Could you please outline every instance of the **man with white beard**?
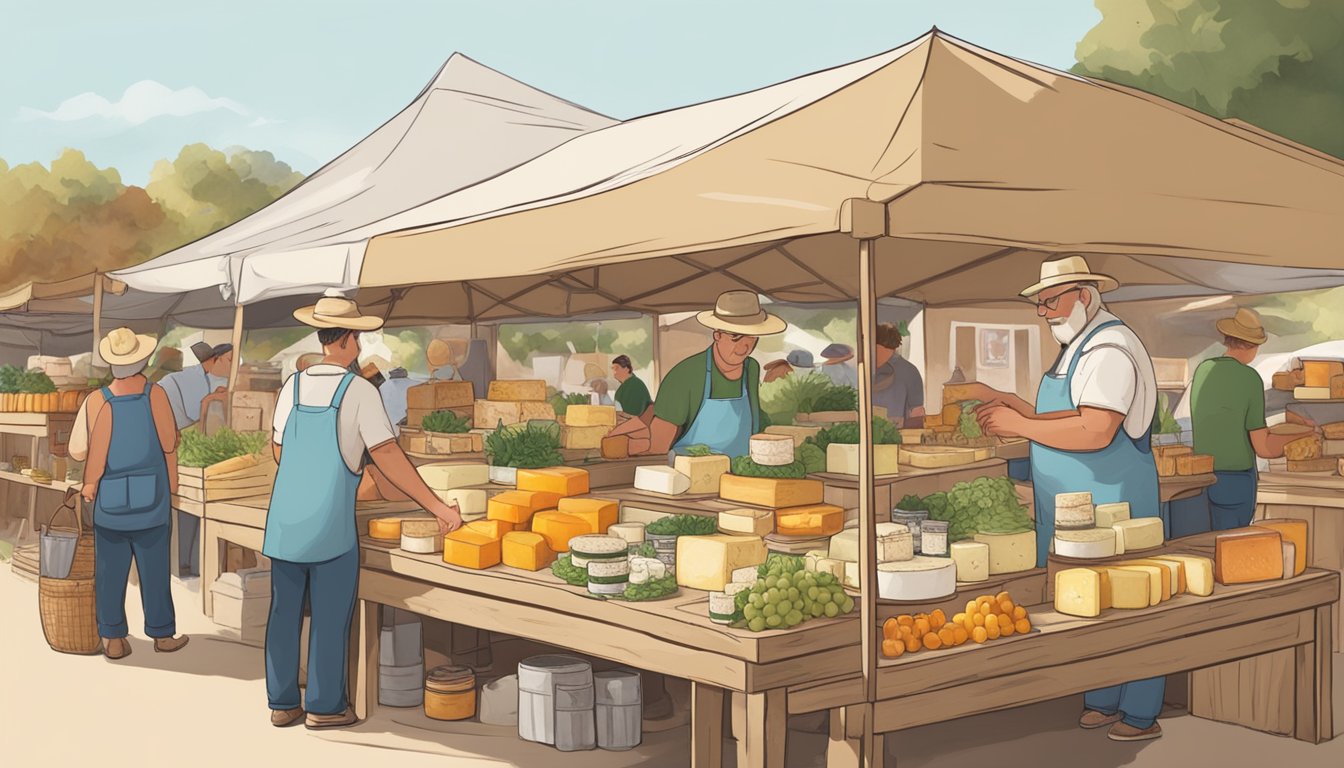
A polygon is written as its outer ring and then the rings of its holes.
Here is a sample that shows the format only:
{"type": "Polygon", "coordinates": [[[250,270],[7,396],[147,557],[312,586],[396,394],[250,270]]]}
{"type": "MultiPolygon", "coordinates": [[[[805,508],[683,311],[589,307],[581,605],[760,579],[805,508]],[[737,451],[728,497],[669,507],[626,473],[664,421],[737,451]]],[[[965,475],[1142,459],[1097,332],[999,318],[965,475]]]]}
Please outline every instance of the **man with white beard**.
{"type": "MultiPolygon", "coordinates": [[[[1038,567],[1044,568],[1055,527],[1055,498],[1058,493],[1091,492],[1094,504],[1129,502],[1132,517],[1159,517],[1158,477],[1150,443],[1157,389],[1151,357],[1135,333],[1102,305],[1101,294],[1119,287],[1114,278],[1092,272],[1083,256],[1071,256],[1042,264],[1039,281],[1020,293],[1033,301],[1061,347],[1059,357],[1042,378],[1034,406],[1015,395],[976,385],[973,396],[985,402],[977,410],[977,418],[987,435],[1028,438],[1035,507],[1038,567]]],[[[1165,678],[1159,677],[1086,693],[1081,728],[1111,727],[1109,737],[1120,742],[1160,738],[1161,729],[1156,720],[1162,705],[1165,678]]]]}

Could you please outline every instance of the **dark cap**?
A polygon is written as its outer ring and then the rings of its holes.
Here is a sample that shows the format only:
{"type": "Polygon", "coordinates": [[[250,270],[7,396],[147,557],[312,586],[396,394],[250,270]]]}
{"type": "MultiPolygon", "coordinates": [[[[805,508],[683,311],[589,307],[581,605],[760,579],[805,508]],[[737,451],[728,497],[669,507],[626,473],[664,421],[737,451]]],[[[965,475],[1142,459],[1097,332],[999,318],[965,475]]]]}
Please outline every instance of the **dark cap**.
{"type": "Polygon", "coordinates": [[[191,351],[200,363],[204,363],[210,360],[232,351],[234,347],[229,343],[225,343],[213,346],[203,341],[195,343],[191,347],[191,351]]]}

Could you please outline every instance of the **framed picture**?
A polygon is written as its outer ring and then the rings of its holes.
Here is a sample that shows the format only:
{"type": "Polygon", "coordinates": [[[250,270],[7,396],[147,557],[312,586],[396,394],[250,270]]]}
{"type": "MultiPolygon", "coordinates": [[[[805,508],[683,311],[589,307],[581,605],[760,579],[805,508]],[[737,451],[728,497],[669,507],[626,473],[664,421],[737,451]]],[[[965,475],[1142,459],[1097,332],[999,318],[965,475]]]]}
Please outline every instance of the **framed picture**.
{"type": "Polygon", "coordinates": [[[978,367],[989,369],[1005,369],[1009,367],[1010,355],[1011,335],[1009,329],[981,328],[979,332],[979,354],[978,367]]]}

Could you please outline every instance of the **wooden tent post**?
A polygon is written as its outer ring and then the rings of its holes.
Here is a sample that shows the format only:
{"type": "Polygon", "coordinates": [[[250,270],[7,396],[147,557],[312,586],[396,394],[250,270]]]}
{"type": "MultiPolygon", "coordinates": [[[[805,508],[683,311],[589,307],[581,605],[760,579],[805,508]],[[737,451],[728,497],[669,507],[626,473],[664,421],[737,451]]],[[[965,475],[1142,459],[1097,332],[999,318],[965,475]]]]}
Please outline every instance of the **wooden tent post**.
{"type": "Polygon", "coordinates": [[[95,271],[93,290],[93,326],[92,355],[90,365],[90,377],[94,378],[94,369],[101,361],[98,349],[102,336],[102,318],[103,292],[104,286],[102,276],[95,271]]]}
{"type": "Polygon", "coordinates": [[[231,342],[233,346],[233,355],[230,370],[228,388],[230,393],[235,392],[242,356],[244,306],[240,304],[235,306],[235,316],[232,331],[231,342]]]}
{"type": "Polygon", "coordinates": [[[653,388],[650,392],[655,393],[661,380],[661,366],[660,362],[661,346],[660,342],[661,328],[660,314],[654,314],[650,315],[652,323],[650,377],[650,383],[653,388]]]}

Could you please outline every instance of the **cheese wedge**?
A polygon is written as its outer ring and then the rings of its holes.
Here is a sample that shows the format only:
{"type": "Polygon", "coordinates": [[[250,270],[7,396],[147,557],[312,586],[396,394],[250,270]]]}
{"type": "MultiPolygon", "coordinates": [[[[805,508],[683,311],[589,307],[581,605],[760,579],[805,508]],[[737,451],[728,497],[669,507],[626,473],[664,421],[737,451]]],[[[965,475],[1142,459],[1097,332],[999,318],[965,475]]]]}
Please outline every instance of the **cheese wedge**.
{"type": "Polygon", "coordinates": [[[1164,527],[1160,518],[1150,517],[1120,521],[1114,524],[1113,528],[1122,539],[1124,552],[1131,552],[1161,546],[1164,541],[1164,527]]]}
{"type": "Polygon", "coordinates": [[[1157,603],[1152,601],[1154,580],[1158,580],[1159,585],[1157,588],[1160,594],[1160,577],[1156,576],[1157,570],[1154,566],[1151,572],[1139,569],[1105,568],[1108,576],[1110,587],[1110,606],[1119,609],[1141,609],[1157,603]]]}
{"type": "Polygon", "coordinates": [[[537,491],[526,491],[516,490],[498,494],[489,500],[487,507],[487,519],[500,520],[519,526],[526,526],[537,511],[556,508],[560,498],[557,494],[537,491]]]}
{"type": "Polygon", "coordinates": [[[1307,520],[1299,519],[1283,518],[1256,521],[1251,525],[1277,531],[1285,542],[1291,542],[1295,549],[1295,557],[1291,576],[1298,576],[1306,569],[1308,562],[1309,529],[1307,520]]]}
{"type": "Polygon", "coordinates": [[[1154,558],[1150,559],[1138,559],[1123,561],[1117,564],[1121,566],[1136,565],[1149,565],[1162,568],[1165,572],[1161,576],[1164,600],[1181,593],[1180,586],[1180,577],[1183,567],[1180,563],[1154,558]]]}
{"type": "Polygon", "coordinates": [[[1149,595],[1148,599],[1149,605],[1156,605],[1170,598],[1169,583],[1169,573],[1167,569],[1159,566],[1135,565],[1117,565],[1114,570],[1139,572],[1149,576],[1149,595]]]}
{"type": "Polygon", "coordinates": [[[452,565],[479,570],[492,567],[501,563],[501,540],[491,538],[469,529],[463,528],[446,535],[444,541],[444,561],[452,565]]]}
{"type": "Polygon", "coordinates": [[[676,566],[675,571],[678,585],[707,591],[723,591],[725,585],[732,581],[732,573],[736,569],[765,563],[767,552],[765,544],[761,538],[753,536],[737,536],[717,534],[706,536],[681,536],[677,538],[676,566]]]}
{"type": "Polygon", "coordinates": [[[778,535],[785,536],[816,537],[838,534],[844,527],[844,509],[833,505],[819,504],[809,506],[780,509],[775,512],[775,530],[778,535]]]}
{"type": "Polygon", "coordinates": [[[721,478],[719,493],[722,499],[732,502],[775,509],[822,504],[824,496],[824,485],[820,480],[806,479],[774,479],[745,477],[728,474],[721,478]]]}
{"type": "Polygon", "coordinates": [[[590,493],[590,481],[589,474],[586,470],[568,467],[550,467],[541,469],[519,469],[517,475],[517,490],[522,491],[534,491],[554,494],[562,498],[590,493]]]}
{"type": "Polygon", "coordinates": [[[694,494],[715,494],[719,493],[720,478],[730,470],[731,462],[728,456],[722,455],[700,456],[687,456],[677,455],[674,460],[673,469],[691,479],[688,492],[694,494]]]}
{"type": "Polygon", "coordinates": [[[556,555],[551,549],[543,536],[533,532],[513,531],[505,534],[501,541],[502,560],[505,565],[530,571],[538,571],[549,566],[555,559],[556,555]]]}
{"type": "Polygon", "coordinates": [[[1283,575],[1282,537],[1278,531],[1263,527],[1254,526],[1219,534],[1215,540],[1215,579],[1219,584],[1228,585],[1280,579],[1283,575]]]}
{"type": "Polygon", "coordinates": [[[1293,570],[1295,566],[1296,552],[1296,547],[1291,541],[1284,541],[1281,543],[1284,573],[1283,579],[1291,579],[1293,576],[1293,570]]]}
{"type": "Polygon", "coordinates": [[[376,518],[369,521],[369,532],[368,534],[371,538],[390,541],[394,540],[399,541],[401,537],[401,518],[376,518]]]}
{"type": "Polygon", "coordinates": [[[546,539],[549,546],[556,552],[567,552],[569,548],[569,541],[576,536],[586,535],[590,533],[589,523],[584,519],[555,511],[544,511],[534,514],[532,521],[532,531],[541,535],[546,539]]]}
{"type": "Polygon", "coordinates": [[[1182,573],[1184,580],[1183,591],[1196,596],[1207,596],[1213,594],[1214,574],[1213,560],[1209,558],[1200,556],[1174,554],[1157,556],[1151,559],[1171,560],[1179,562],[1183,565],[1182,573]]]}
{"type": "Polygon", "coordinates": [[[450,505],[456,503],[464,521],[486,515],[488,496],[484,489],[463,489],[459,488],[442,491],[435,491],[435,495],[439,497],[445,503],[450,505]]]}
{"type": "Polygon", "coordinates": [[[689,491],[691,482],[689,477],[671,467],[661,466],[637,466],[635,472],[634,487],[639,490],[670,495],[679,495],[689,491]]]}
{"type": "Polygon", "coordinates": [[[506,534],[515,530],[514,524],[501,520],[496,520],[488,519],[486,520],[480,520],[467,523],[464,527],[489,538],[498,539],[502,539],[506,534]]]}
{"type": "Polygon", "coordinates": [[[1097,571],[1085,568],[1073,568],[1058,571],[1055,578],[1054,605],[1056,611],[1069,615],[1090,618],[1101,614],[1103,589],[1102,582],[1103,575],[1097,571]]]}
{"type": "Polygon", "coordinates": [[[1114,503],[1097,505],[1094,511],[1096,528],[1111,528],[1117,523],[1131,519],[1129,502],[1114,503]]]}
{"type": "Polygon", "coordinates": [[[489,466],[483,463],[435,463],[418,466],[417,471],[430,489],[438,491],[461,488],[465,486],[483,485],[489,482],[489,466]]]}
{"type": "Polygon", "coordinates": [[[607,534],[611,526],[617,523],[619,518],[619,503],[615,501],[591,498],[580,499],[576,498],[561,498],[558,503],[558,511],[584,520],[589,525],[589,534],[607,534]]]}
{"type": "Polygon", "coordinates": [[[977,533],[974,538],[977,542],[985,543],[989,548],[989,574],[996,575],[1031,570],[1036,566],[1036,531],[1026,531],[1021,533],[1002,534],[977,533]]]}
{"type": "Polygon", "coordinates": [[[605,532],[609,534],[618,536],[626,541],[628,545],[635,545],[643,543],[646,539],[645,524],[638,522],[622,522],[610,525],[605,532]]]}
{"type": "MultiPolygon", "coordinates": [[[[1112,596],[1111,571],[1107,568],[1089,568],[1099,576],[1100,592],[1100,602],[1099,609],[1103,611],[1113,607],[1112,596]]],[[[1144,592],[1143,596],[1146,603],[1148,583],[1146,577],[1140,585],[1144,592]]]]}
{"type": "Polygon", "coordinates": [[[720,511],[718,515],[718,527],[721,532],[732,534],[751,535],[763,537],[773,532],[775,523],[775,513],[769,510],[745,508],[720,511]]]}

